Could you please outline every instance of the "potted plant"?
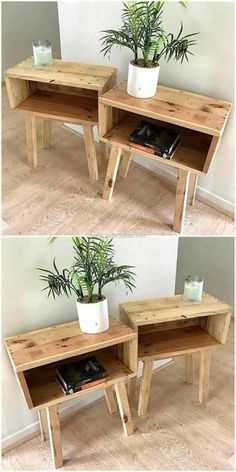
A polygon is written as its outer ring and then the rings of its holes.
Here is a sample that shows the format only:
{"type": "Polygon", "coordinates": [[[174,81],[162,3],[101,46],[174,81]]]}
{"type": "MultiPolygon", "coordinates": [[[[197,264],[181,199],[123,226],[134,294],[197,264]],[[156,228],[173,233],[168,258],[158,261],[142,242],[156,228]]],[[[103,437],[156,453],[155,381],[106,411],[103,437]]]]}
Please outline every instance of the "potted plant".
{"type": "MultiPolygon", "coordinates": [[[[166,33],[163,27],[162,13],[165,2],[154,1],[150,2],[146,1],[141,1],[137,2],[131,1],[123,4],[122,20],[123,24],[119,30],[105,30],[101,32],[106,34],[101,37],[102,47],[101,51],[105,56],[110,53],[113,46],[129,48],[133,54],[133,60],[129,63],[127,93],[138,98],[149,98],[156,94],[159,72],[159,65],[160,59],[180,61],[188,60],[188,56],[193,54],[189,49],[197,42],[193,37],[199,33],[194,33],[182,36],[183,28],[182,22],[178,35],[176,37],[171,33],[166,33]]],[[[179,2],[185,7],[187,2],[179,2]]]]}
{"type": "Polygon", "coordinates": [[[132,270],[133,266],[125,265],[118,266],[114,263],[114,247],[111,239],[91,237],[73,237],[74,258],[74,262],[71,268],[59,271],[54,258],[53,263],[54,270],[38,268],[41,272],[40,279],[48,284],[43,290],[48,290],[48,296],[54,297],[63,295],[70,296],[74,293],[77,298],[77,308],[81,332],[93,334],[103,332],[109,328],[109,324],[107,300],[103,293],[104,287],[111,282],[121,282],[125,285],[126,289],[131,291],[135,287],[134,282],[135,273],[132,270]]]}

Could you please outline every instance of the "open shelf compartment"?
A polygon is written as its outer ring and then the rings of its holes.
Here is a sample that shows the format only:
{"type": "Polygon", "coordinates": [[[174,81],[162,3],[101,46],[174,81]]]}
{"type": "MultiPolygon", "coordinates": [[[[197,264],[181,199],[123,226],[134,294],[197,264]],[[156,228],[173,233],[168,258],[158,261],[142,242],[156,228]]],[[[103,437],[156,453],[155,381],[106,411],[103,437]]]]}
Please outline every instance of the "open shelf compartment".
{"type": "Polygon", "coordinates": [[[224,321],[223,316],[227,320],[227,315],[215,315],[213,316],[204,316],[178,321],[173,321],[156,324],[145,325],[138,328],[139,343],[138,354],[139,360],[151,359],[161,359],[178,355],[181,355],[206,349],[213,348],[225,341],[217,330],[217,322],[223,323],[224,321]]]}
{"type": "Polygon", "coordinates": [[[74,87],[55,84],[49,84],[42,82],[8,78],[9,86],[11,89],[11,107],[25,112],[33,112],[40,116],[47,118],[55,118],[62,121],[67,121],[71,123],[87,123],[96,125],[98,121],[98,91],[74,87]]]}
{"type": "MultiPolygon", "coordinates": [[[[212,136],[207,134],[170,124],[163,121],[156,120],[132,113],[121,111],[117,122],[101,139],[109,142],[114,145],[118,145],[124,149],[131,151],[134,154],[142,155],[149,159],[175,167],[200,174],[204,174],[205,172],[204,168],[209,149],[211,144],[212,136]],[[142,119],[160,126],[165,126],[174,128],[179,130],[181,134],[181,141],[179,146],[170,160],[167,160],[136,148],[128,139],[131,132],[139,125],[142,119]]],[[[111,109],[111,114],[114,109],[111,109]]]]}
{"type": "Polygon", "coordinates": [[[134,375],[135,375],[120,359],[118,356],[116,346],[114,347],[106,348],[90,352],[89,353],[67,359],[64,361],[57,362],[27,370],[24,373],[25,378],[33,406],[32,409],[51,405],[51,404],[63,402],[96,390],[105,388],[117,382],[117,380],[124,380],[134,375]],[[107,371],[108,377],[103,379],[104,381],[95,385],[87,386],[85,389],[70,395],[66,395],[58,384],[55,378],[56,374],[56,366],[75,361],[94,355],[107,371]]]}

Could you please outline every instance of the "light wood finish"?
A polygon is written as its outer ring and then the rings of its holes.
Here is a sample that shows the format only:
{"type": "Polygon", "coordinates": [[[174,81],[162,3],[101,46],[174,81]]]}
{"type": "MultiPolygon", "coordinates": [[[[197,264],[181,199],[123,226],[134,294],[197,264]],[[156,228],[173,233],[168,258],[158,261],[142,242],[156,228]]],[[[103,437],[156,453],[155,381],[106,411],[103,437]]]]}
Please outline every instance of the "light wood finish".
{"type": "Polygon", "coordinates": [[[83,354],[130,340],[135,339],[136,335],[130,328],[114,318],[110,317],[110,325],[109,330],[103,332],[96,335],[91,335],[83,333],[80,329],[78,321],[74,321],[45,328],[15,336],[5,338],[5,344],[14,366],[15,371],[21,371],[44,365],[83,354]]]}
{"type": "MultiPolygon", "coordinates": [[[[106,106],[101,103],[99,107],[101,111],[99,116],[104,123],[103,127],[99,124],[101,134],[100,139],[105,142],[107,142],[111,145],[120,146],[123,150],[137,155],[138,154],[144,158],[160,164],[164,166],[170,166],[175,168],[193,172],[204,176],[203,170],[205,161],[212,138],[208,135],[201,133],[197,133],[189,129],[181,128],[181,142],[173,156],[170,160],[157,156],[153,155],[134,146],[128,139],[130,134],[140,123],[141,117],[136,114],[124,114],[119,120],[117,115],[113,116],[112,111],[117,111],[117,109],[106,106]],[[102,129],[106,130],[102,136],[102,129]],[[110,124],[114,122],[113,127],[110,124]]],[[[158,121],[157,124],[163,127],[163,123],[158,121]]],[[[150,122],[154,121],[147,118],[150,122]]]]}
{"type": "MultiPolygon", "coordinates": [[[[108,205],[101,195],[107,165],[101,158],[98,145],[96,147],[100,177],[97,182],[91,182],[88,177],[88,170],[83,139],[77,135],[61,127],[60,122],[52,121],[52,148],[38,151],[39,159],[37,173],[29,169],[25,162],[25,138],[24,115],[9,108],[5,87],[3,87],[2,160],[2,217],[5,223],[3,230],[4,235],[12,234],[41,235],[58,234],[67,235],[78,234],[78,220],[81,234],[148,234],[175,235],[171,226],[173,217],[174,195],[174,186],[168,183],[132,162],[127,180],[117,178],[116,186],[117,198],[113,198],[112,205],[108,205]],[[140,193],[140,188],[149,190],[140,193]]],[[[234,235],[234,224],[232,219],[196,200],[194,208],[187,207],[184,235],[234,235]]],[[[37,119],[37,135],[38,143],[42,142],[41,119],[37,119]]]]}
{"type": "Polygon", "coordinates": [[[149,325],[155,323],[163,323],[169,321],[181,321],[188,319],[209,315],[216,315],[228,313],[230,309],[229,305],[213,296],[205,292],[204,291],[201,302],[194,302],[184,301],[182,295],[177,295],[169,297],[158,298],[135,301],[123,303],[122,302],[121,307],[125,312],[127,317],[128,317],[132,320],[133,326],[138,326],[149,325]]]}
{"type": "Polygon", "coordinates": [[[117,400],[118,405],[122,423],[125,435],[131,435],[133,432],[133,425],[130,410],[127,394],[126,389],[124,382],[119,382],[115,384],[115,389],[117,400]]]}
{"type": "Polygon", "coordinates": [[[57,468],[62,467],[63,463],[63,458],[61,446],[61,437],[60,426],[59,415],[58,411],[57,406],[52,406],[49,408],[47,408],[48,427],[49,431],[49,436],[50,442],[53,461],[54,467],[57,468]]]}
{"type": "Polygon", "coordinates": [[[149,359],[143,362],[143,371],[140,389],[138,408],[138,415],[141,416],[146,415],[147,408],[149,399],[150,390],[152,377],[153,361],[149,359]]]}
{"type": "Polygon", "coordinates": [[[187,354],[189,355],[185,355],[185,382],[188,384],[192,384],[194,380],[194,356],[191,354],[187,354]]]}
{"type": "Polygon", "coordinates": [[[107,165],[109,155],[108,157],[108,148],[107,143],[106,143],[102,141],[99,142],[100,147],[100,151],[103,162],[104,160],[105,165],[107,165]]]}
{"type": "Polygon", "coordinates": [[[207,401],[208,399],[209,390],[210,376],[210,370],[211,352],[207,350],[203,350],[201,353],[200,368],[199,390],[199,401],[202,403],[207,401]]]}
{"type": "Polygon", "coordinates": [[[189,177],[189,181],[188,196],[188,204],[192,206],[193,206],[195,202],[197,185],[198,179],[198,175],[196,174],[191,173],[189,177]]]}
{"type": "Polygon", "coordinates": [[[28,162],[29,166],[35,168],[37,165],[37,146],[36,125],[36,118],[34,114],[32,113],[27,113],[25,117],[26,139],[26,149],[28,162]]]}
{"type": "Polygon", "coordinates": [[[128,384],[128,391],[129,401],[132,407],[135,398],[136,386],[137,380],[137,376],[130,378],[128,384]]]}
{"type": "Polygon", "coordinates": [[[65,61],[66,60],[54,60],[52,65],[45,67],[35,67],[34,65],[33,58],[31,57],[8,69],[5,73],[5,77],[31,81],[36,81],[53,85],[64,85],[72,87],[100,91],[102,92],[106,90],[106,84],[110,77],[116,75],[116,69],[111,67],[65,61]]]}
{"type": "Polygon", "coordinates": [[[187,201],[188,189],[189,176],[189,172],[184,171],[180,169],[179,169],[178,173],[177,182],[176,194],[175,209],[173,227],[174,231],[181,233],[183,228],[187,201]]]}
{"type": "Polygon", "coordinates": [[[104,187],[103,192],[103,198],[110,201],[112,197],[114,187],[116,179],[117,172],[118,170],[121,152],[121,149],[117,147],[112,147],[109,159],[107,170],[104,187]]]}
{"type": "MultiPolygon", "coordinates": [[[[6,87],[11,108],[26,112],[34,121],[37,117],[84,125],[85,137],[85,143],[91,180],[97,180],[98,171],[91,125],[98,125],[98,98],[100,94],[106,91],[116,83],[116,69],[108,67],[89,65],[59,60],[55,60],[53,65],[45,67],[34,67],[33,58],[28,58],[5,72],[6,87]]],[[[37,167],[36,132],[28,118],[27,129],[27,149],[29,164],[37,167]]],[[[45,121],[43,131],[43,147],[47,149],[50,145],[50,136],[49,123],[45,121]]]]}
{"type": "MultiPolygon", "coordinates": [[[[191,93],[181,90],[165,87],[159,85],[155,96],[149,99],[138,99],[127,94],[127,83],[123,82],[107,92],[99,98],[100,139],[120,148],[127,153],[140,154],[143,158],[158,162],[162,165],[172,166],[178,169],[178,176],[174,222],[173,227],[174,231],[181,232],[183,228],[187,197],[189,172],[205,175],[215,154],[227,120],[231,107],[229,102],[191,93]],[[141,119],[145,119],[161,126],[178,127],[180,134],[180,144],[171,159],[165,159],[139,149],[129,141],[129,135],[140,123],[141,119]]],[[[122,164],[120,173],[122,177],[126,176],[130,161],[127,154],[122,164]]],[[[107,194],[107,180],[104,185],[104,193],[107,194]]],[[[194,192],[192,188],[191,202],[194,201],[194,192]]]]}
{"type": "MultiPolygon", "coordinates": [[[[211,373],[211,395],[206,407],[196,402],[199,367],[199,359],[196,355],[195,372],[195,380],[193,385],[187,385],[183,382],[184,374],[184,365],[182,357],[176,357],[174,363],[166,368],[160,369],[152,375],[152,385],[147,417],[138,417],[136,403],[131,411],[136,433],[129,438],[120,433],[118,413],[111,418],[103,398],[66,417],[62,418],[61,423],[64,456],[66,460],[63,467],[66,470],[125,470],[184,470],[235,470],[233,458],[235,448],[234,434],[234,323],[231,323],[228,342],[212,352],[211,373]],[[108,449],[108,431],[110,447],[108,449]]],[[[50,455],[46,452],[46,446],[38,436],[4,454],[2,458],[2,471],[48,470],[52,467],[50,455]]]]}
{"type": "Polygon", "coordinates": [[[92,335],[83,333],[80,329],[78,321],[61,324],[5,338],[5,344],[13,367],[20,384],[22,392],[31,410],[40,410],[39,415],[41,431],[43,441],[47,440],[47,430],[45,422],[45,408],[47,412],[48,429],[54,464],[57,469],[63,463],[61,447],[60,430],[58,411],[58,405],[98,390],[103,390],[110,413],[114,413],[117,409],[113,391],[115,387],[122,423],[126,434],[131,434],[133,429],[126,390],[124,382],[137,375],[137,333],[126,325],[109,316],[109,329],[102,333],[92,335]],[[75,362],[89,355],[95,355],[97,359],[106,370],[107,376],[99,382],[95,382],[70,395],[65,395],[56,380],[57,366],[70,361],[75,362]]]}
{"type": "Polygon", "coordinates": [[[52,124],[51,120],[47,119],[43,119],[42,126],[43,126],[42,133],[42,145],[44,149],[49,149],[51,145],[51,124],[52,124]]]}
{"type": "MultiPolygon", "coordinates": [[[[198,302],[190,302],[183,300],[183,295],[169,297],[128,302],[120,305],[120,317],[127,325],[135,327],[138,337],[138,361],[143,361],[146,366],[143,371],[138,412],[141,415],[145,415],[149,398],[150,380],[152,373],[151,365],[154,360],[170,358],[181,356],[185,356],[185,379],[188,384],[193,383],[193,354],[200,353],[201,357],[201,370],[199,388],[199,398],[201,402],[206,400],[209,387],[209,379],[210,371],[209,367],[210,351],[226,342],[230,319],[230,309],[229,305],[207,293],[203,293],[202,301],[198,302]]],[[[135,394],[132,390],[132,400],[135,394]]]]}
{"type": "Polygon", "coordinates": [[[119,176],[123,178],[126,178],[128,174],[129,169],[132,157],[132,156],[131,152],[127,151],[124,151],[121,162],[119,170],[119,176]]]}
{"type": "Polygon", "coordinates": [[[43,442],[48,440],[49,438],[49,434],[47,417],[47,413],[46,409],[47,408],[38,410],[39,421],[40,425],[41,437],[43,442]]]}
{"type": "Polygon", "coordinates": [[[221,100],[210,97],[199,95],[185,91],[158,85],[157,92],[153,98],[149,99],[139,99],[128,95],[126,91],[127,87],[127,83],[123,82],[114,88],[101,97],[101,103],[152,118],[176,125],[192,129],[197,131],[216,136],[221,136],[230,111],[231,103],[226,101],[221,100]]]}
{"type": "Polygon", "coordinates": [[[117,407],[116,398],[115,400],[113,385],[112,387],[108,387],[104,389],[104,392],[108,408],[109,412],[112,414],[113,414],[117,411],[117,407]]]}
{"type": "Polygon", "coordinates": [[[85,144],[87,159],[88,163],[89,175],[92,181],[94,181],[98,180],[98,169],[96,153],[93,135],[93,129],[91,125],[84,125],[83,127],[85,144]]]}

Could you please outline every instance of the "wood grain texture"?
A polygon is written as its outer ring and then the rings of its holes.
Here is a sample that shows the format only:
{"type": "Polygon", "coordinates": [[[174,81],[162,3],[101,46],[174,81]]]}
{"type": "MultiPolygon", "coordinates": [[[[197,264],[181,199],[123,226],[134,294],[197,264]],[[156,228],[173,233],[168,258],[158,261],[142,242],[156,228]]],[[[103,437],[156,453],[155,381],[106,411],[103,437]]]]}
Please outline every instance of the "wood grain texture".
{"type": "Polygon", "coordinates": [[[131,416],[129,404],[125,384],[124,382],[119,382],[115,384],[115,389],[120,415],[125,435],[129,435],[133,434],[133,424],[131,416]]]}
{"type": "Polygon", "coordinates": [[[161,323],[169,321],[189,319],[202,316],[227,313],[229,310],[229,305],[213,296],[205,292],[200,302],[192,302],[184,301],[182,295],[174,295],[176,296],[158,298],[134,301],[130,302],[122,303],[121,307],[131,319],[134,326],[148,325],[154,323],[161,323]]]}
{"type": "Polygon", "coordinates": [[[112,196],[116,180],[120,159],[121,153],[121,149],[117,147],[113,146],[115,147],[112,147],[111,152],[109,158],[107,170],[105,180],[103,191],[103,198],[110,201],[112,198],[112,196]]]}
{"type": "Polygon", "coordinates": [[[24,80],[41,81],[39,82],[51,83],[59,85],[65,85],[75,87],[79,87],[92,90],[103,90],[111,75],[112,77],[116,69],[112,67],[78,63],[54,59],[53,64],[46,67],[35,67],[34,64],[33,58],[31,57],[10,68],[5,71],[5,77],[12,78],[16,78],[24,80]]]}
{"type": "Polygon", "coordinates": [[[57,406],[52,406],[49,408],[47,408],[47,412],[48,426],[50,443],[54,468],[57,468],[62,467],[63,463],[63,458],[61,444],[61,439],[60,424],[59,415],[58,411],[57,406]]]}
{"type": "Polygon", "coordinates": [[[38,410],[38,414],[40,426],[41,436],[43,442],[48,440],[49,438],[49,434],[47,416],[47,412],[45,407],[44,409],[42,409],[38,410]]]}
{"type": "Polygon", "coordinates": [[[51,128],[52,124],[51,120],[47,119],[43,119],[42,126],[43,124],[42,135],[42,145],[44,149],[49,149],[51,145],[51,128]]]}
{"type": "Polygon", "coordinates": [[[185,171],[179,168],[177,180],[176,195],[175,208],[173,226],[174,231],[181,233],[183,229],[187,202],[188,192],[189,177],[190,173],[185,171]]]}
{"type": "Polygon", "coordinates": [[[121,162],[119,170],[119,176],[123,178],[126,178],[128,174],[129,169],[131,162],[132,157],[132,153],[129,151],[124,151],[123,153],[121,162]]]}
{"type": "Polygon", "coordinates": [[[106,400],[109,412],[112,414],[116,413],[117,409],[117,405],[115,397],[115,394],[113,386],[112,386],[104,389],[104,393],[106,400]]]}
{"type": "Polygon", "coordinates": [[[187,203],[192,206],[194,205],[196,197],[196,193],[198,178],[198,174],[191,173],[189,177],[189,183],[188,190],[187,203]]]}
{"type": "MultiPolygon", "coordinates": [[[[144,418],[137,415],[137,399],[131,411],[136,432],[129,439],[121,434],[119,413],[114,414],[111,418],[104,398],[75,414],[62,420],[61,429],[65,462],[62,470],[169,470],[234,470],[234,341],[234,325],[231,324],[228,343],[212,353],[211,382],[211,391],[207,405],[200,405],[196,400],[198,385],[199,360],[197,355],[194,372],[194,382],[191,386],[184,383],[185,366],[182,358],[176,358],[173,364],[153,374],[151,392],[147,414],[144,418]]],[[[40,435],[6,453],[2,458],[2,471],[47,470],[51,468],[51,458],[47,445],[42,443],[40,435]]]]}
{"type": "Polygon", "coordinates": [[[194,356],[191,354],[187,354],[189,355],[185,355],[184,360],[185,358],[185,382],[188,384],[192,384],[194,380],[194,356]]]}
{"type": "Polygon", "coordinates": [[[95,335],[89,335],[81,332],[78,321],[61,324],[11,337],[5,338],[5,344],[12,361],[15,371],[20,371],[30,369],[47,364],[65,359],[110,346],[136,338],[136,333],[124,324],[110,316],[110,326],[108,330],[95,335]]]}
{"type": "MultiPolygon", "coordinates": [[[[9,108],[5,86],[3,89],[2,158],[2,217],[5,223],[3,231],[4,235],[38,235],[59,234],[65,235],[78,234],[78,220],[81,234],[150,234],[173,235],[172,222],[175,196],[173,185],[164,181],[157,175],[153,175],[143,168],[142,169],[132,162],[127,179],[117,178],[115,198],[110,206],[101,197],[107,164],[101,159],[99,147],[96,145],[99,168],[99,180],[95,183],[90,181],[88,177],[87,163],[83,138],[61,127],[59,122],[54,121],[52,129],[52,147],[48,149],[38,151],[39,162],[36,170],[29,169],[25,162],[25,133],[23,113],[17,113],[9,108]],[[139,191],[145,188],[149,191],[139,191]]],[[[231,218],[197,200],[194,207],[187,206],[184,231],[185,235],[234,235],[234,224],[231,218]]],[[[41,122],[38,118],[37,139],[41,142],[41,122]]]]}
{"type": "Polygon", "coordinates": [[[204,350],[201,352],[200,367],[199,390],[199,399],[200,403],[202,403],[207,402],[209,393],[210,383],[210,370],[211,356],[211,352],[208,350],[204,350]]]}
{"type": "Polygon", "coordinates": [[[25,116],[25,121],[26,143],[26,150],[28,163],[30,167],[35,168],[37,165],[37,145],[36,124],[36,116],[32,113],[27,113],[25,116]]]}
{"type": "Polygon", "coordinates": [[[98,169],[96,152],[93,134],[93,129],[91,125],[85,125],[83,126],[84,138],[85,146],[86,150],[86,154],[88,165],[90,179],[93,181],[97,181],[98,179],[98,169]]]}
{"type": "Polygon", "coordinates": [[[175,89],[158,85],[156,96],[150,99],[138,99],[127,94],[126,90],[127,86],[126,82],[122,82],[121,84],[107,92],[100,99],[101,103],[123,109],[146,116],[164,121],[173,124],[182,126],[206,133],[218,136],[222,133],[230,111],[232,103],[192,93],[182,90],[175,89]]]}
{"type": "Polygon", "coordinates": [[[143,370],[140,389],[139,397],[138,410],[138,416],[142,416],[146,415],[149,398],[152,377],[153,361],[149,359],[143,362],[143,370]]]}

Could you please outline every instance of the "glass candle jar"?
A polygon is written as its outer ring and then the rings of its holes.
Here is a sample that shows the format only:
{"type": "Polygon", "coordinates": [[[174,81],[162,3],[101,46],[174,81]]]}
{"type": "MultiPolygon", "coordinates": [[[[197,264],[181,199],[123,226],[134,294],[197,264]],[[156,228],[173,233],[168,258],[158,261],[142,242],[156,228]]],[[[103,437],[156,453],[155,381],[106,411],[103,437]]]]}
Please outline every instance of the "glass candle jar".
{"type": "Polygon", "coordinates": [[[34,62],[35,66],[44,66],[51,65],[53,64],[52,51],[52,46],[50,42],[46,40],[45,41],[39,40],[32,43],[33,49],[34,62]]]}
{"type": "Polygon", "coordinates": [[[197,276],[191,277],[193,276],[187,276],[185,279],[184,290],[183,299],[186,301],[201,301],[202,297],[203,285],[204,279],[197,276]]]}

